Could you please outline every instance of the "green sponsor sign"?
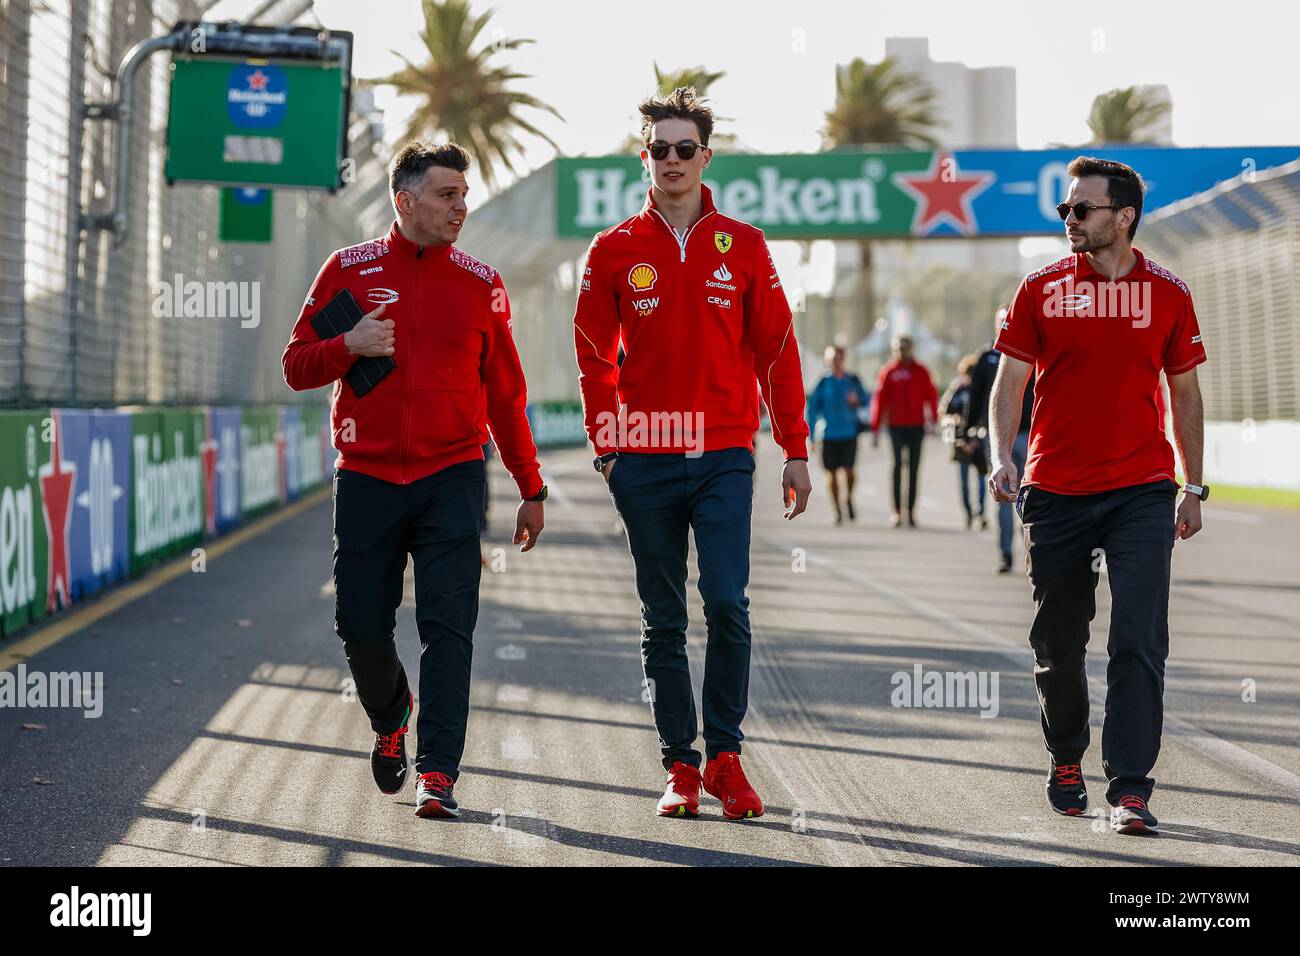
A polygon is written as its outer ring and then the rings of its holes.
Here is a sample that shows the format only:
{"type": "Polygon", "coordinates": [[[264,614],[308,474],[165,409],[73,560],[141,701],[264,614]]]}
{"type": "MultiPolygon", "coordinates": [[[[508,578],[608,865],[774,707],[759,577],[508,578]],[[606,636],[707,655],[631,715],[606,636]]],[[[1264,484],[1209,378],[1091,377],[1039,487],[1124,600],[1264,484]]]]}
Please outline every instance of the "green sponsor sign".
{"type": "Polygon", "coordinates": [[[346,116],[351,75],[339,65],[282,61],[244,60],[205,56],[197,58],[177,58],[172,65],[167,137],[166,175],[169,182],[190,181],[231,185],[280,186],[334,190],[340,187],[343,160],[346,153],[346,116]]]}
{"type": "Polygon", "coordinates": [[[130,570],[134,574],[160,559],[202,542],[205,524],[205,508],[203,474],[199,450],[206,437],[206,419],[203,412],[169,410],[136,412],[132,416],[132,495],[130,519],[130,570]]]}
{"type": "Polygon", "coordinates": [[[321,484],[324,479],[324,446],[322,440],[322,429],[326,412],[320,405],[306,405],[300,409],[300,448],[298,458],[300,470],[300,490],[305,491],[321,484]]]}
{"type": "Polygon", "coordinates": [[[46,409],[29,412],[0,412],[0,633],[8,634],[43,617],[46,610],[48,553],[49,543],[43,509],[41,471],[50,459],[50,446],[43,438],[49,426],[50,411],[46,409]]]}
{"type": "MultiPolygon", "coordinates": [[[[894,174],[925,171],[931,162],[932,153],[912,151],[868,153],[848,151],[800,155],[715,155],[703,178],[722,212],[762,228],[770,238],[847,238],[910,234],[917,201],[894,181],[894,174]]],[[[585,238],[640,211],[649,186],[642,178],[643,168],[638,157],[612,157],[557,159],[557,233],[561,237],[585,238]]]]}
{"type": "MultiPolygon", "coordinates": [[[[1061,235],[1063,227],[1055,208],[1065,199],[1071,181],[1067,169],[1077,150],[905,150],[871,151],[856,149],[807,154],[759,155],[716,154],[703,176],[721,213],[759,226],[772,238],[1016,237],[1030,235],[1061,235]]],[[[1133,166],[1148,183],[1145,209],[1150,212],[1245,174],[1243,170],[1263,169],[1295,160],[1300,147],[1095,147],[1086,151],[1133,166]]],[[[639,212],[648,188],[639,159],[635,155],[557,160],[557,235],[584,239],[639,212]]]]}
{"type": "Polygon", "coordinates": [[[269,190],[242,187],[237,188],[228,187],[221,190],[219,221],[219,240],[223,242],[244,242],[267,243],[273,239],[273,225],[274,193],[269,190]]]}
{"type": "Polygon", "coordinates": [[[581,445],[587,440],[581,403],[575,402],[554,401],[529,404],[527,410],[530,426],[537,447],[551,447],[581,445]]]}
{"type": "Polygon", "coordinates": [[[241,461],[240,474],[242,515],[246,518],[266,511],[279,504],[281,496],[281,473],[283,454],[279,407],[261,407],[244,410],[241,422],[241,461]]]}

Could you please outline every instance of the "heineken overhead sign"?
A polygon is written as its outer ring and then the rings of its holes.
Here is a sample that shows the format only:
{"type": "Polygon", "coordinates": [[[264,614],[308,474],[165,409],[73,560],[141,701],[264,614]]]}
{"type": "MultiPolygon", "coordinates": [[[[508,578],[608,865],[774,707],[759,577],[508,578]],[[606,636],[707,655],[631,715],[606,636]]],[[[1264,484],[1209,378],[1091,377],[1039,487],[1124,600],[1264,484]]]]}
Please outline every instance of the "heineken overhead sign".
{"type": "Polygon", "coordinates": [[[166,175],[169,182],[190,181],[228,185],[281,186],[334,190],[339,189],[346,150],[346,122],[351,72],[340,63],[246,61],[208,56],[194,58],[178,57],[172,64],[167,141],[166,175]]]}
{"type": "MultiPolygon", "coordinates": [[[[773,238],[1011,237],[1029,235],[1060,235],[1062,227],[1054,207],[1064,199],[1070,181],[1065,168],[1081,151],[1133,165],[1149,184],[1145,213],[1213,187],[1218,182],[1300,158],[1300,147],[1197,148],[1133,147],[1114,149],[1074,150],[841,151],[782,155],[716,154],[704,177],[721,212],[757,225],[773,238]]],[[[648,187],[638,157],[616,156],[557,160],[557,236],[583,239],[640,211],[648,187]]]]}

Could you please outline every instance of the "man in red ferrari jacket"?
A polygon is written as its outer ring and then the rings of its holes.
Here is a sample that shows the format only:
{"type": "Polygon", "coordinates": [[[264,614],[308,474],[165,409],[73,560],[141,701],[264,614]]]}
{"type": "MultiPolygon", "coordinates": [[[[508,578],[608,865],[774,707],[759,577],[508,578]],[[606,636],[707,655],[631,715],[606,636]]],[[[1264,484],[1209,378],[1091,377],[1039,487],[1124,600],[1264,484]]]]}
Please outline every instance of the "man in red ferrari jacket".
{"type": "Polygon", "coordinates": [[[937,419],[937,392],[929,370],[913,358],[914,344],[908,335],[899,335],[893,341],[893,359],[881,368],[871,407],[871,421],[873,448],[879,446],[879,432],[882,422],[888,425],[893,454],[891,526],[901,526],[901,473],[904,451],[906,451],[908,476],[907,524],[916,528],[915,509],[921,452],[924,436],[937,419]]]}
{"type": "Polygon", "coordinates": [[[414,560],[417,622],[421,641],[416,813],[423,817],[455,817],[459,812],[452,792],[464,746],[468,711],[472,647],[481,572],[479,538],[486,480],[482,448],[490,434],[522,495],[514,541],[530,551],[542,531],[545,491],[525,411],[527,387],[513,340],[507,292],[497,271],[453,247],[466,215],[468,153],[456,145],[434,147],[413,141],[394,160],[390,184],[396,220],[387,235],[332,253],[317,275],[282,358],[285,381],[296,391],[333,384],[331,421],[334,444],[340,451],[334,489],[334,575],[337,635],[342,639],[358,696],[377,736],[371,756],[372,774],[383,794],[400,792],[409,769],[404,739],[415,703],[394,643],[395,613],[401,601],[408,552],[414,560]],[[379,304],[346,333],[322,340],[311,322],[318,312],[345,288],[364,307],[379,304]],[[392,356],[397,366],[361,397],[344,377],[360,357],[392,356]]]}
{"type": "Polygon", "coordinates": [[[804,512],[809,493],[802,376],[790,309],[760,229],[719,213],[700,175],[711,159],[712,111],[695,100],[693,89],[679,88],[669,97],[642,102],[643,160],[653,181],[642,212],[597,235],[589,249],[573,324],[587,431],[628,537],[642,609],[641,657],[668,785],[656,811],[663,816],[696,816],[701,787],[720,799],[727,818],[760,816],[764,806],[740,768],[741,723],[746,712],[751,638],[747,589],[759,393],[769,407],[773,436],[786,458],[780,489],[787,519],[804,512]],[[701,776],[701,754],[693,747],[699,727],[686,654],[688,533],[693,529],[708,633],[703,688],[703,723],[707,763],[701,776]]]}

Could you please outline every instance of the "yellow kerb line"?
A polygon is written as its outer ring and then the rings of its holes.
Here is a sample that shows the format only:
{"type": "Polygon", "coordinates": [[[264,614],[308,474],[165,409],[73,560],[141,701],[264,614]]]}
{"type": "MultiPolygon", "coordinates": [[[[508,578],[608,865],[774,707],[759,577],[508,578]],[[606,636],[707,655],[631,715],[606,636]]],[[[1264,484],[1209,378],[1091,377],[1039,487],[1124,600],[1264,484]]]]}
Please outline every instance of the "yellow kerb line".
{"type": "MultiPolygon", "coordinates": [[[[68,637],[86,628],[175,578],[191,570],[193,558],[188,552],[149,572],[139,580],[119,586],[110,586],[101,597],[84,606],[53,616],[48,624],[31,635],[0,646],[0,671],[8,670],[68,637]]],[[[332,491],[332,483],[327,482],[325,486],[227,536],[196,546],[205,548],[205,560],[216,558],[326,499],[332,491]]]]}

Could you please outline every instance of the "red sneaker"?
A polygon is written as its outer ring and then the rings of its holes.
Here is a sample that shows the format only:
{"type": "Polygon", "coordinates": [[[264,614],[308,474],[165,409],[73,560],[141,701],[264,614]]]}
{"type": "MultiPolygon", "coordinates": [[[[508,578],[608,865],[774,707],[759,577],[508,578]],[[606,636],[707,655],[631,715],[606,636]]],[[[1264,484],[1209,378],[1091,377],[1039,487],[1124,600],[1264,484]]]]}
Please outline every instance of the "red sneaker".
{"type": "Polygon", "coordinates": [[[761,799],[748,781],[741,766],[739,753],[722,752],[715,758],[707,761],[703,777],[703,788],[722,802],[724,816],[730,820],[763,816],[764,809],[761,799]]]}
{"type": "Polygon", "coordinates": [[[698,768],[677,760],[672,767],[665,792],[657,807],[657,812],[659,816],[696,817],[699,812],[699,800],[702,778],[698,768]]]}

